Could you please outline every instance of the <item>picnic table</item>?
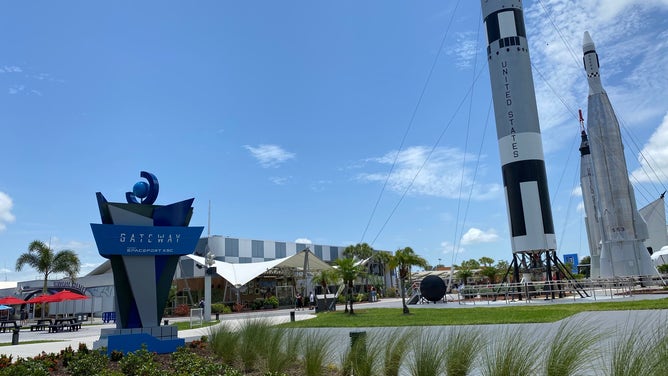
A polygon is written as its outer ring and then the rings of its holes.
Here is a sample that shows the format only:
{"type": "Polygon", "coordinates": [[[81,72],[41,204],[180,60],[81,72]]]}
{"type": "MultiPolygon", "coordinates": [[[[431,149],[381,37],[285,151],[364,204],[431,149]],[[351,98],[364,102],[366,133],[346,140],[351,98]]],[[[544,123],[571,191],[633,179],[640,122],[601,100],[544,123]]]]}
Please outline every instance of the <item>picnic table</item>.
{"type": "Polygon", "coordinates": [[[17,330],[21,328],[21,326],[17,324],[17,320],[4,320],[0,321],[0,331],[4,333],[6,330],[10,329],[17,329],[17,330]]]}
{"type": "Polygon", "coordinates": [[[56,318],[53,324],[48,325],[49,333],[53,333],[63,331],[66,327],[71,331],[79,330],[81,327],[81,322],[78,321],[76,317],[72,317],[68,318],[56,318]]]}
{"type": "Polygon", "coordinates": [[[35,324],[31,324],[30,327],[30,331],[35,331],[46,330],[49,326],[53,324],[52,320],[48,318],[46,319],[38,319],[35,324]]]}

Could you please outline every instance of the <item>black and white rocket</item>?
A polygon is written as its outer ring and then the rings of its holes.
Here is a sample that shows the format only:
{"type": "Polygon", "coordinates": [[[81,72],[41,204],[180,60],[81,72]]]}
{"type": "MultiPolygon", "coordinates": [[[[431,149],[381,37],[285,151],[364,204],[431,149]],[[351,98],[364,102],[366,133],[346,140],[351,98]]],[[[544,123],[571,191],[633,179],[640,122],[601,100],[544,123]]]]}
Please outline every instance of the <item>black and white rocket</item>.
{"type": "Polygon", "coordinates": [[[628,276],[648,276],[657,274],[643,241],[648,238],[647,225],[637,210],[634,192],[629,180],[627,166],[624,154],[619,124],[606,92],[603,88],[599,71],[599,58],[589,33],[585,31],[583,42],[583,60],[589,86],[587,124],[591,160],[593,167],[597,208],[596,213],[587,213],[588,222],[595,217],[600,224],[600,278],[628,276]]]}
{"type": "Polygon", "coordinates": [[[511,236],[512,249],[514,253],[525,252],[547,251],[556,249],[556,240],[550,203],[542,143],[538,116],[521,0],[481,0],[483,18],[487,34],[487,52],[495,115],[497,133],[511,236]]]}
{"type": "Polygon", "coordinates": [[[600,272],[601,232],[601,225],[596,196],[596,187],[593,166],[588,137],[584,127],[584,120],[580,109],[579,114],[581,129],[581,144],[579,150],[581,154],[580,167],[580,180],[585,212],[585,222],[588,239],[588,244],[590,252],[590,276],[593,278],[600,278],[600,272]]]}

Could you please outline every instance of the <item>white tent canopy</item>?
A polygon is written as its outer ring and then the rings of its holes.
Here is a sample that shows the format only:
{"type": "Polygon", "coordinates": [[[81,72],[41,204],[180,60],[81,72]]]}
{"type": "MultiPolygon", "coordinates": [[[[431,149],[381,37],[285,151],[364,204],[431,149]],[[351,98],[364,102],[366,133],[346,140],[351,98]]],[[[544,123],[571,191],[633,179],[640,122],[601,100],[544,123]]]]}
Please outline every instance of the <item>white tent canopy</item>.
{"type": "MultiPolygon", "coordinates": [[[[242,286],[271,269],[277,267],[287,267],[303,269],[306,260],[308,270],[318,270],[331,269],[332,267],[323,261],[319,259],[309,250],[304,250],[292,256],[274,260],[262,262],[233,264],[221,261],[214,260],[212,267],[216,267],[216,273],[223,278],[236,287],[242,286]]],[[[205,258],[193,255],[187,255],[186,257],[190,258],[202,266],[206,266],[205,258]]]]}
{"type": "Polygon", "coordinates": [[[663,246],[660,250],[655,252],[651,255],[651,259],[655,262],[656,265],[668,264],[668,246],[663,246]]]}

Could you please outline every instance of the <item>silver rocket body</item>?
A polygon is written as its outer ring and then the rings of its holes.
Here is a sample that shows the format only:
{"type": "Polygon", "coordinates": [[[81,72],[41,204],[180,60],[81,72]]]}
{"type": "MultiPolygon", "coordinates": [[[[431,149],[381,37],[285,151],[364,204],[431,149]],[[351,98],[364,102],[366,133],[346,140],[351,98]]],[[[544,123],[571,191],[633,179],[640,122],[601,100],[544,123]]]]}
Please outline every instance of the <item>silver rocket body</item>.
{"type": "Polygon", "coordinates": [[[556,250],[556,242],[548,189],[544,157],[528,47],[524,23],[522,4],[520,0],[481,0],[483,18],[487,34],[487,52],[495,115],[497,133],[513,252],[523,252],[556,250]]]}
{"type": "Polygon", "coordinates": [[[580,174],[581,187],[585,212],[585,222],[591,259],[590,266],[590,276],[593,278],[600,278],[600,272],[601,236],[601,224],[597,201],[596,185],[593,165],[588,138],[584,129],[581,133],[582,142],[579,149],[581,153],[580,174]]]}
{"type": "Polygon", "coordinates": [[[596,197],[599,209],[597,215],[600,222],[600,274],[602,278],[629,276],[648,276],[657,274],[643,242],[648,237],[646,224],[637,210],[634,192],[629,180],[627,166],[624,154],[619,124],[606,92],[603,88],[599,71],[599,61],[594,44],[588,32],[585,32],[583,44],[583,60],[589,87],[587,122],[590,149],[596,187],[596,197]]]}

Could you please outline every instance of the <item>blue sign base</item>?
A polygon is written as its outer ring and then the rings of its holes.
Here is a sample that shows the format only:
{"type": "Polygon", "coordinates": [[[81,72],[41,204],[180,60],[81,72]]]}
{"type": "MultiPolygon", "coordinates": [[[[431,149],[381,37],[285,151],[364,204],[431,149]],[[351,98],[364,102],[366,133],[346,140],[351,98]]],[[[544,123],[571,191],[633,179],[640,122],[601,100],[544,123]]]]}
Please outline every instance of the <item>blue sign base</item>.
{"type": "Polygon", "coordinates": [[[110,355],[112,351],[120,351],[124,353],[134,352],[141,349],[144,344],[148,351],[160,354],[171,353],[175,352],[177,348],[185,346],[185,340],[181,338],[171,339],[159,339],[147,333],[137,333],[134,334],[109,335],[107,338],[107,354],[110,355]]]}

